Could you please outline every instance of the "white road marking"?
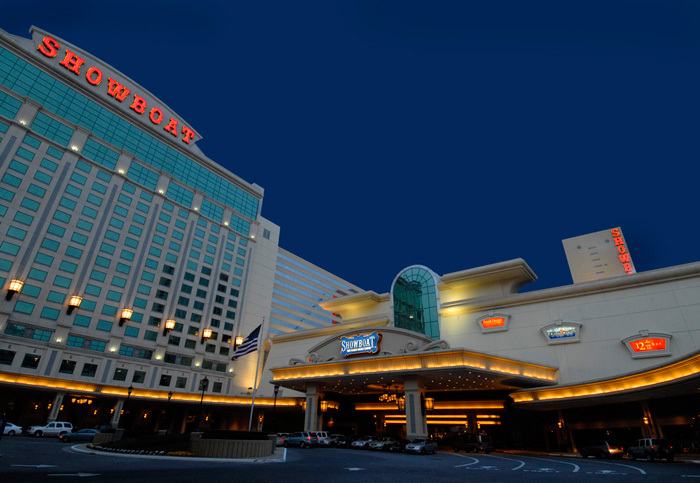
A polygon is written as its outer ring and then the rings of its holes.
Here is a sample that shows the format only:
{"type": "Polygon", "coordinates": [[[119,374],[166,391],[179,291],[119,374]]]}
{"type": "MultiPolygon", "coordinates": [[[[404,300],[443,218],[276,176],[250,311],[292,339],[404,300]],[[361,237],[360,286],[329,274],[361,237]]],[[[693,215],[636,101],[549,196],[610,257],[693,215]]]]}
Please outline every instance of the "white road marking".
{"type": "Polygon", "coordinates": [[[49,474],[46,476],[52,477],[54,476],[59,477],[63,477],[67,476],[74,477],[83,477],[100,476],[100,474],[84,473],[75,473],[73,474],[49,474]]]}
{"type": "Polygon", "coordinates": [[[564,461],[554,460],[543,458],[532,458],[535,459],[541,460],[545,461],[554,462],[562,464],[566,464],[574,466],[574,468],[573,472],[577,472],[581,469],[578,465],[564,461]]]}
{"type": "Polygon", "coordinates": [[[600,461],[596,461],[597,464],[609,465],[614,466],[619,466],[627,468],[633,469],[640,472],[642,474],[647,474],[645,471],[640,468],[627,464],[620,463],[616,463],[600,461]]]}
{"type": "Polygon", "coordinates": [[[346,470],[353,471],[360,471],[365,470],[364,468],[354,467],[350,468],[345,468],[346,470]]]}
{"type": "Polygon", "coordinates": [[[42,465],[44,464],[34,465],[16,464],[10,466],[17,467],[22,467],[41,468],[49,468],[58,467],[55,465],[42,465]]]}

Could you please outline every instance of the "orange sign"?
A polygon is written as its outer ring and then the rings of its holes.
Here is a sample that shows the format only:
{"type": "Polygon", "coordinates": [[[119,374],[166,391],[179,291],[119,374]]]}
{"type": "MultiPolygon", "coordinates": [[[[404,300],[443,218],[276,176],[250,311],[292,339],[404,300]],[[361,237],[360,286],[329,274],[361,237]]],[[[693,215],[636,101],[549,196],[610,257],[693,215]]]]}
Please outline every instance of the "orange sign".
{"type": "Polygon", "coordinates": [[[505,326],[505,318],[501,317],[491,317],[493,318],[488,318],[481,321],[481,324],[483,328],[488,328],[501,327],[505,326]]]}
{"type": "Polygon", "coordinates": [[[615,244],[619,253],[618,257],[624,268],[626,273],[633,273],[633,268],[630,259],[630,255],[626,247],[620,231],[620,230],[616,228],[611,230],[611,233],[615,244]]]}
{"type": "Polygon", "coordinates": [[[663,338],[647,338],[629,342],[631,348],[633,352],[648,352],[666,350],[666,344],[667,340],[663,338]]]}
{"type": "MultiPolygon", "coordinates": [[[[182,134],[181,140],[186,144],[190,144],[190,140],[194,138],[195,132],[187,126],[178,127],[178,121],[171,117],[164,127],[165,131],[169,132],[173,137],[178,137],[182,134]]],[[[58,63],[74,74],[81,75],[80,69],[86,61],[66,48],[65,57],[58,63]]],[[[123,102],[132,91],[113,78],[109,77],[107,83],[107,93],[119,102],[123,102]]],[[[55,39],[47,36],[43,38],[43,43],[39,45],[38,49],[44,56],[52,58],[57,56],[60,45],[55,39]]],[[[147,100],[134,93],[127,102],[131,102],[129,108],[139,115],[145,114],[147,107],[147,100]]],[[[99,68],[92,66],[85,73],[85,79],[90,85],[97,86],[103,82],[103,73],[99,68]]],[[[151,107],[148,113],[148,117],[152,124],[158,125],[162,123],[164,119],[163,111],[158,107],[151,107]]]]}

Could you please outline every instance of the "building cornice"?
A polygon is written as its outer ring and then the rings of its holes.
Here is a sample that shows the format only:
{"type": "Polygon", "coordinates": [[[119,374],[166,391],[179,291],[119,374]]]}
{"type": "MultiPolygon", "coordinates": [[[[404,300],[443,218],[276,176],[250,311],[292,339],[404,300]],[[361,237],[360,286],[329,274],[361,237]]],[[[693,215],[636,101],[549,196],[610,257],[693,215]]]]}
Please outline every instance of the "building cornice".
{"type": "Polygon", "coordinates": [[[440,314],[444,316],[452,316],[484,311],[485,310],[553,301],[563,299],[590,295],[597,293],[603,293],[642,287],[648,285],[671,282],[700,276],[700,261],[688,264],[660,269],[601,280],[593,281],[530,292],[501,296],[478,297],[447,302],[440,305],[440,314]]]}

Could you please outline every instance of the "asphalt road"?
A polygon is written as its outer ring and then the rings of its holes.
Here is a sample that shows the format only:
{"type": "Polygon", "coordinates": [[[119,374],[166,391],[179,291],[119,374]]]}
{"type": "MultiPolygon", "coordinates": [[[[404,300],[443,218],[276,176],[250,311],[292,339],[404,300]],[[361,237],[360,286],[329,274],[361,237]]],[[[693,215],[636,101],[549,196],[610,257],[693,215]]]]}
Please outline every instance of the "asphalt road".
{"type": "Polygon", "coordinates": [[[660,462],[632,462],[625,460],[600,460],[566,456],[493,453],[488,455],[445,452],[425,456],[340,449],[280,449],[280,453],[286,453],[284,461],[248,462],[197,461],[175,458],[160,459],[81,453],[53,438],[5,437],[0,442],[0,482],[54,482],[83,480],[106,482],[132,483],[215,481],[302,483],[349,482],[365,481],[387,483],[461,481],[498,482],[548,481],[585,482],[590,481],[615,483],[629,481],[686,481],[700,478],[700,464],[692,461],[660,462]]]}

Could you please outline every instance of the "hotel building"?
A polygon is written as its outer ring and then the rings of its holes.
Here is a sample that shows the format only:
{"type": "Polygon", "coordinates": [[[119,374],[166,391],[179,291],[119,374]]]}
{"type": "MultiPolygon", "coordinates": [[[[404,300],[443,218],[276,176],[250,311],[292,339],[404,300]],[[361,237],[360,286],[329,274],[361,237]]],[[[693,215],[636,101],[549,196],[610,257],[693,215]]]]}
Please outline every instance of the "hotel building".
{"type": "Polygon", "coordinates": [[[520,289],[538,278],[522,259],[440,275],[421,265],[402,269],[383,295],[363,290],[279,247],[280,227],[261,216],[264,188],[244,181],[205,156],[196,145],[200,135],[162,101],[119,71],[57,36],[33,27],[30,40],[0,31],[0,285],[6,293],[0,304],[0,411],[22,426],[66,419],[78,427],[110,424],[132,430],[188,431],[197,427],[291,431],[323,429],[340,432],[445,437],[463,431],[489,431],[500,446],[574,450],[581,441],[604,436],[627,440],[643,435],[668,436],[689,445],[696,443],[700,336],[700,263],[637,273],[619,227],[563,241],[575,284],[521,294],[520,289]],[[258,350],[233,360],[237,345],[260,326],[258,350]]]}

